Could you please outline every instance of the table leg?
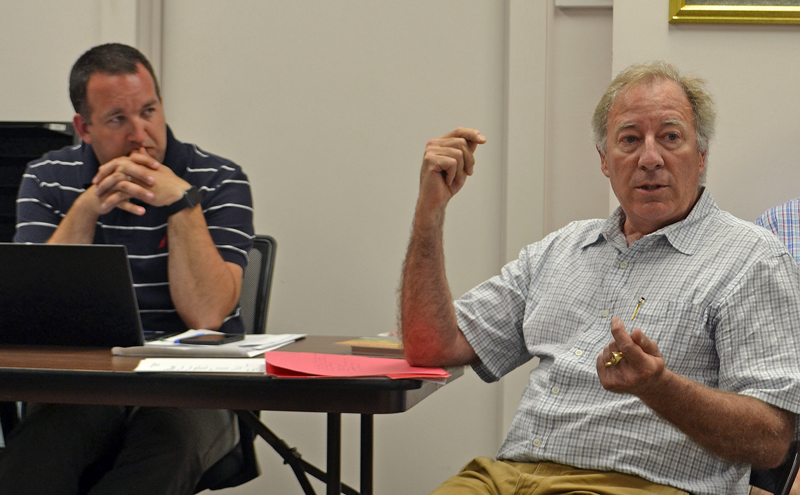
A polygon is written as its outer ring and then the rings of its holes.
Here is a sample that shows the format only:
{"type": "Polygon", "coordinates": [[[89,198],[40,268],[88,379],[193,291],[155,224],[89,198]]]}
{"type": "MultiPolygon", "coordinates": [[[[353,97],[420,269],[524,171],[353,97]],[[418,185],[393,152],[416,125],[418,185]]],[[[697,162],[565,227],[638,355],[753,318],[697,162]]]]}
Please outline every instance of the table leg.
{"type": "Polygon", "coordinates": [[[303,460],[296,448],[291,448],[260,421],[259,415],[255,412],[241,410],[236,412],[240,419],[257,435],[266,441],[284,460],[284,464],[288,464],[292,469],[305,495],[316,495],[310,483],[306,473],[310,474],[318,479],[323,480],[325,474],[319,469],[303,460]]]}
{"type": "Polygon", "coordinates": [[[373,457],[374,439],[373,435],[374,427],[373,422],[374,418],[372,414],[361,414],[361,456],[360,477],[361,475],[360,485],[361,495],[373,495],[373,457]]]}
{"type": "Polygon", "coordinates": [[[327,495],[341,495],[341,489],[341,413],[328,413],[327,428],[327,495]]]}

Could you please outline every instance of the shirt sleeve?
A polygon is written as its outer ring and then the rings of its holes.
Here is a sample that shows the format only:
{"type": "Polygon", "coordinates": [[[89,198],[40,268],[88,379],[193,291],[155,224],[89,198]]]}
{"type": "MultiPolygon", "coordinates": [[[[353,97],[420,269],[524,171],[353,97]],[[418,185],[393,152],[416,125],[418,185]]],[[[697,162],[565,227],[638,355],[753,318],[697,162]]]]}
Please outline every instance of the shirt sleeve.
{"type": "Polygon", "coordinates": [[[720,362],[719,381],[720,389],[751,396],[782,409],[800,414],[800,372],[797,364],[800,353],[800,335],[797,331],[797,323],[800,319],[800,272],[788,251],[765,258],[754,263],[742,274],[729,295],[725,297],[714,319],[717,337],[717,350],[720,362]]]}
{"type": "Polygon", "coordinates": [[[202,205],[207,224],[212,238],[222,258],[227,262],[235,263],[244,268],[247,264],[247,258],[254,234],[253,221],[253,206],[251,188],[246,174],[238,167],[232,170],[221,167],[217,178],[212,185],[201,189],[204,194],[202,205]]]}
{"type": "Polygon", "coordinates": [[[775,218],[775,209],[770,209],[762,214],[759,218],[756,219],[755,224],[765,228],[777,234],[778,231],[775,218]]]}
{"type": "Polygon", "coordinates": [[[498,380],[504,375],[531,359],[531,355],[527,351],[523,330],[523,326],[531,277],[528,265],[531,245],[521,251],[519,259],[509,263],[503,268],[500,274],[477,286],[454,303],[459,327],[480,359],[480,363],[473,366],[477,374],[486,382],[493,382],[498,380]]]}
{"type": "Polygon", "coordinates": [[[16,205],[17,217],[16,231],[13,242],[22,243],[44,243],[51,237],[69,208],[75,200],[84,190],[65,185],[58,177],[52,174],[59,165],[53,164],[32,162],[26,169],[22,177],[16,205]]]}

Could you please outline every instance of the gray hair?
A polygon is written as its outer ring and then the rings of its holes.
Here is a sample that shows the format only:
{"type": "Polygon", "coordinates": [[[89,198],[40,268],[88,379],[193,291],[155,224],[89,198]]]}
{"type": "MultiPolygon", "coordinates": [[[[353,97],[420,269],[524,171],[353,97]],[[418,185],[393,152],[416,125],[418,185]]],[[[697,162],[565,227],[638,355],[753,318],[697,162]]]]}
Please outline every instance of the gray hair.
{"type": "MultiPolygon", "coordinates": [[[[631,66],[622,71],[610,84],[597,105],[592,120],[593,135],[595,144],[604,156],[607,150],[607,138],[608,116],[611,108],[615,101],[625,90],[638,84],[649,83],[659,80],[673,81],[681,87],[692,108],[698,151],[707,155],[709,143],[715,133],[716,112],[712,98],[705,89],[705,83],[702,79],[692,76],[683,75],[675,66],[662,61],[655,61],[631,66]]],[[[701,177],[701,184],[705,182],[705,169],[701,177]]]]}

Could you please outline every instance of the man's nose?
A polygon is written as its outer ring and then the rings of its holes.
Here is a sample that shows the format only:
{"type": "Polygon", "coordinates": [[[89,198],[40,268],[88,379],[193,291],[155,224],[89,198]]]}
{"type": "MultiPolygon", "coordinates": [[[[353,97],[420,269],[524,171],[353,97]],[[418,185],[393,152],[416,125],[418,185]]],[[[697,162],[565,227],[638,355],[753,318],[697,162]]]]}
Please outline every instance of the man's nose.
{"type": "Polygon", "coordinates": [[[654,169],[663,166],[664,163],[660,148],[657,144],[653,136],[647,136],[644,140],[641,154],[639,158],[639,166],[646,169],[654,169]]]}
{"type": "Polygon", "coordinates": [[[129,136],[130,141],[139,144],[143,144],[147,136],[146,127],[146,123],[143,119],[137,118],[131,119],[132,123],[132,127],[129,136]]]}

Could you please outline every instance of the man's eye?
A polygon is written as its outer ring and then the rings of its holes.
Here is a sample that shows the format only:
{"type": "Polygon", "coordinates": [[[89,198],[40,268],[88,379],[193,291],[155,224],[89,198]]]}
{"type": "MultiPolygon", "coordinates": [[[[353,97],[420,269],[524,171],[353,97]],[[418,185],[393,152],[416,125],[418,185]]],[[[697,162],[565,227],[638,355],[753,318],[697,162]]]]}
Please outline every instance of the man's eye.
{"type": "Polygon", "coordinates": [[[637,138],[634,136],[624,136],[622,140],[623,142],[628,144],[636,142],[637,138]]]}
{"type": "Polygon", "coordinates": [[[667,139],[671,141],[673,141],[679,139],[679,135],[676,133],[668,133],[667,135],[667,139]]]}

